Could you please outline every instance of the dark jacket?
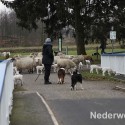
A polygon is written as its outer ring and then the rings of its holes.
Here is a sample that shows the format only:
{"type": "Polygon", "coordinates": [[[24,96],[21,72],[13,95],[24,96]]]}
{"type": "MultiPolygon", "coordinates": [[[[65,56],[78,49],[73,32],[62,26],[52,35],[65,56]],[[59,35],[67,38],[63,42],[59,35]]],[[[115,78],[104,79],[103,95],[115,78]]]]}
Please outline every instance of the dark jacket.
{"type": "Polygon", "coordinates": [[[52,64],[54,60],[53,52],[52,45],[48,45],[44,44],[43,46],[42,55],[43,55],[42,62],[44,64],[52,64]]]}

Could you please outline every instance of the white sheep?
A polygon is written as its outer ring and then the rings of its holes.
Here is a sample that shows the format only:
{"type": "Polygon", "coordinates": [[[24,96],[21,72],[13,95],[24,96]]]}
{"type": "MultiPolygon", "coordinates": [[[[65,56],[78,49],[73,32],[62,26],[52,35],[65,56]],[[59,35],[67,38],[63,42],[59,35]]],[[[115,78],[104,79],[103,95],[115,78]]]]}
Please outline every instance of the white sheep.
{"type": "Polygon", "coordinates": [[[80,62],[84,63],[84,56],[82,55],[77,55],[76,57],[72,58],[72,61],[76,64],[77,68],[79,68],[79,64],[80,62]]]}
{"type": "Polygon", "coordinates": [[[84,63],[84,58],[85,60],[84,55],[78,55],[77,57],[79,61],[80,62],[84,63]]]}
{"type": "Polygon", "coordinates": [[[75,67],[76,67],[76,65],[72,60],[68,59],[61,59],[57,60],[57,67],[60,68],[65,68],[66,70],[67,71],[75,67]]]}
{"type": "Polygon", "coordinates": [[[83,63],[81,61],[78,66],[79,68],[79,70],[83,70],[83,63]]]}
{"type": "Polygon", "coordinates": [[[42,56],[37,56],[33,59],[35,59],[36,67],[38,65],[42,65],[42,56]]]}
{"type": "Polygon", "coordinates": [[[102,75],[105,76],[105,73],[108,72],[108,76],[109,75],[113,74],[111,73],[116,74],[116,72],[111,69],[107,67],[103,67],[102,70],[102,75]]]}
{"type": "Polygon", "coordinates": [[[90,60],[85,60],[87,68],[89,68],[89,67],[91,64],[90,60]]]}
{"type": "Polygon", "coordinates": [[[100,72],[98,71],[102,69],[100,66],[96,65],[90,65],[90,73],[94,73],[93,72],[95,68],[97,74],[100,72]]]}
{"type": "Polygon", "coordinates": [[[15,60],[15,65],[20,72],[23,72],[21,71],[27,69],[29,73],[32,72],[32,74],[36,64],[34,57],[28,57],[30,56],[27,57],[19,58],[15,60]]]}
{"type": "Polygon", "coordinates": [[[13,74],[15,75],[17,72],[17,67],[13,67],[13,74]]]}
{"type": "Polygon", "coordinates": [[[60,56],[54,56],[54,64],[57,64],[57,60],[60,59],[60,56]]]}
{"type": "Polygon", "coordinates": [[[7,55],[7,53],[10,57],[10,52],[2,52],[2,54],[5,58],[7,55]]]}
{"type": "Polygon", "coordinates": [[[37,74],[43,74],[44,66],[44,65],[40,66],[36,66],[36,68],[37,74]],[[39,73],[39,72],[40,72],[41,73],[39,73]]]}
{"type": "Polygon", "coordinates": [[[57,67],[58,69],[57,64],[53,64],[51,67],[52,70],[54,70],[52,71],[56,73],[57,71],[57,67]]]}
{"type": "Polygon", "coordinates": [[[21,74],[19,74],[18,70],[14,76],[13,75],[14,80],[14,84],[17,85],[19,80],[20,82],[21,80],[21,87],[23,84],[23,75],[21,74]]]}
{"type": "Polygon", "coordinates": [[[57,55],[57,56],[64,57],[66,55],[62,52],[58,52],[57,55]]]}
{"type": "Polygon", "coordinates": [[[42,52],[38,52],[37,56],[42,56],[42,52]]]}
{"type": "Polygon", "coordinates": [[[77,68],[80,62],[78,58],[76,57],[74,58],[72,58],[72,61],[76,64],[77,68]]]}
{"type": "Polygon", "coordinates": [[[72,59],[76,57],[77,56],[71,55],[65,55],[62,57],[59,58],[68,59],[72,59]]]}

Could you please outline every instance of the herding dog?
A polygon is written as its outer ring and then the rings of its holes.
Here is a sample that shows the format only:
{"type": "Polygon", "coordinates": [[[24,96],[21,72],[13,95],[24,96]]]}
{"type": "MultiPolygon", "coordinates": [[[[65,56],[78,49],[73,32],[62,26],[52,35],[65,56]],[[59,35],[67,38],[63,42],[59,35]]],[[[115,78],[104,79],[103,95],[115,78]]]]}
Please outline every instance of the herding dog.
{"type": "Polygon", "coordinates": [[[65,73],[65,69],[64,68],[60,68],[58,71],[58,84],[63,84],[64,83],[65,73]]]}
{"type": "Polygon", "coordinates": [[[73,70],[73,74],[71,76],[71,90],[74,90],[76,87],[77,82],[80,82],[81,86],[81,89],[83,89],[82,84],[82,76],[78,71],[76,68],[74,72],[73,70]]]}

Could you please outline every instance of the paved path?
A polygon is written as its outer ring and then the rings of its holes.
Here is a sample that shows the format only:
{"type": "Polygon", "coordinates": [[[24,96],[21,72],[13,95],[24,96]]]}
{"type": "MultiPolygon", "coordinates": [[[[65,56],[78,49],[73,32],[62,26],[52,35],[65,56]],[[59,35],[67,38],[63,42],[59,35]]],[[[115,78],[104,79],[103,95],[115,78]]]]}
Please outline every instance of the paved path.
{"type": "MultiPolygon", "coordinates": [[[[80,90],[80,87],[78,86],[79,87],[77,91],[71,91],[70,88],[70,76],[68,75],[66,75],[65,81],[66,83],[62,85],[57,84],[57,74],[53,73],[52,72],[50,79],[50,81],[54,84],[50,85],[44,85],[43,75],[40,75],[40,76],[36,82],[35,81],[35,80],[37,76],[36,74],[24,74],[24,84],[23,88],[27,90],[28,91],[19,92],[15,93],[15,97],[14,97],[16,101],[15,102],[14,109],[12,117],[12,125],[50,125],[54,124],[51,119],[52,118],[45,107],[45,106],[39,97],[36,93],[37,91],[42,96],[49,105],[56,116],[58,118],[60,125],[63,124],[60,117],[56,115],[59,113],[57,112],[56,111],[55,105],[57,105],[55,102],[54,104],[52,103],[56,100],[83,100],[106,99],[125,99],[125,93],[120,91],[112,90],[116,85],[118,85],[124,87],[125,87],[125,85],[124,84],[108,82],[104,81],[84,81],[83,79],[83,84],[84,90],[80,90]],[[20,115],[19,116],[15,118],[16,114],[20,115]],[[24,114],[26,115],[21,115],[24,114]]],[[[71,125],[69,124],[64,124],[67,125],[71,125]]],[[[58,107],[57,108],[59,111],[58,107]]]]}

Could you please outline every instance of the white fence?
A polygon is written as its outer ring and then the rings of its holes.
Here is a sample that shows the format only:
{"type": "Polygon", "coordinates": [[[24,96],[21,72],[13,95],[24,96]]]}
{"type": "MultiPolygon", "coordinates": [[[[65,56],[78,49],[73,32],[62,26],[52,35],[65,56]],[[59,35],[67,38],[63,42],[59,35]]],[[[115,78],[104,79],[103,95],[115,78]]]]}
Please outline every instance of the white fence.
{"type": "Polygon", "coordinates": [[[101,67],[106,67],[110,68],[115,71],[116,71],[117,74],[125,74],[125,54],[123,53],[114,53],[116,54],[112,53],[114,54],[102,54],[101,57],[101,67]]]}
{"type": "Polygon", "coordinates": [[[11,60],[6,60],[0,63],[0,125],[9,125],[10,121],[9,119],[9,115],[11,114],[12,105],[13,101],[13,91],[14,87],[13,76],[13,64],[11,60]]]}

